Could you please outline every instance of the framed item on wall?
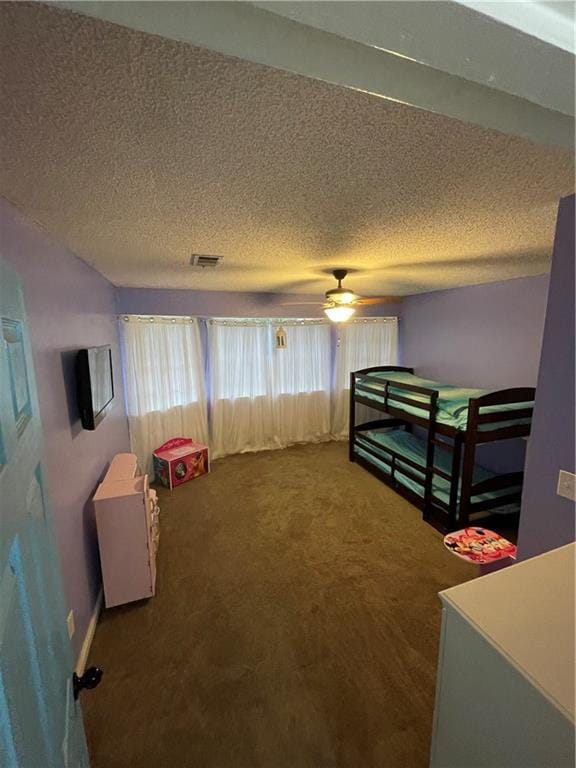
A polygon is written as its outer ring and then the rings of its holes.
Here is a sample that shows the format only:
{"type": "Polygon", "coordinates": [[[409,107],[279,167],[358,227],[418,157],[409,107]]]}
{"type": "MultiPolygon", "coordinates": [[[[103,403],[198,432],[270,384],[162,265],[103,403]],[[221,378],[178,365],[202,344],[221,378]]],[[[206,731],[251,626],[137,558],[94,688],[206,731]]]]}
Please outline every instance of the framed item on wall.
{"type": "Polygon", "coordinates": [[[2,323],[3,338],[7,353],[11,396],[14,416],[18,437],[22,434],[32,414],[28,377],[22,326],[19,321],[3,318],[2,323]]]}
{"type": "Polygon", "coordinates": [[[0,422],[0,472],[2,468],[6,463],[6,458],[3,437],[2,425],[0,422]]]}

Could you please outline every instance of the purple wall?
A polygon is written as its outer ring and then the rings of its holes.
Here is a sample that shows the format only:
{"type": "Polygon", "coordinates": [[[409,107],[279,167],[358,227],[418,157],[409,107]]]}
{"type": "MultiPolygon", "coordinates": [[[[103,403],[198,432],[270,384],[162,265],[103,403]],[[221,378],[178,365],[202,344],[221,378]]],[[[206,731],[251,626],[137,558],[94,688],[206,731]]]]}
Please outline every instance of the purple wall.
{"type": "MultiPolygon", "coordinates": [[[[204,291],[155,289],[119,288],[117,292],[117,308],[119,313],[150,315],[188,315],[204,317],[324,317],[320,304],[323,297],[311,295],[204,291]],[[307,304],[295,306],[285,306],[283,302],[298,302],[299,300],[307,304]]],[[[383,304],[357,311],[357,316],[399,316],[402,304],[383,304]]]]}
{"type": "Polygon", "coordinates": [[[494,389],[518,386],[536,386],[544,323],[549,277],[545,275],[454,289],[407,297],[402,305],[401,322],[401,354],[402,364],[415,367],[419,375],[458,385],[494,389]]]}
{"type": "Polygon", "coordinates": [[[77,655],[80,650],[100,586],[100,578],[94,522],[88,501],[114,453],[129,450],[127,422],[123,400],[115,314],[115,289],[104,278],[64,248],[27,223],[19,213],[4,201],[0,201],[0,255],[17,270],[22,280],[35,366],[45,445],[45,462],[47,481],[50,489],[67,606],[75,612],[76,632],[72,642],[77,655]],[[110,343],[113,347],[116,397],[114,407],[94,432],[83,431],[76,412],[73,367],[75,351],[79,348],[110,343]]]}
{"type": "Polygon", "coordinates": [[[573,541],[575,537],[575,503],[556,494],[559,469],[575,472],[575,316],[575,196],[563,198],[560,204],[555,241],[543,343],[532,432],[529,444],[519,537],[519,558],[525,559],[573,541]]]}
{"type": "MultiPolygon", "coordinates": [[[[403,365],[413,366],[418,374],[452,384],[490,389],[536,385],[545,315],[549,276],[545,275],[518,279],[410,296],[403,302],[400,324],[400,357],[403,365]]],[[[477,452],[477,462],[499,473],[520,470],[525,462],[526,440],[514,440],[480,446],[477,452]]]]}

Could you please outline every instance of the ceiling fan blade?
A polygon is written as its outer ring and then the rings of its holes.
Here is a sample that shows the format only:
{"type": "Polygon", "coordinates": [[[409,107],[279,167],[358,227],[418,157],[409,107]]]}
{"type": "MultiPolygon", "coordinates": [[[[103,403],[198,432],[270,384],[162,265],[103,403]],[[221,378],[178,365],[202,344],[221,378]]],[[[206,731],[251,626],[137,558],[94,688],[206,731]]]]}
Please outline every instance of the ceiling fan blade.
{"type": "Polygon", "coordinates": [[[310,301],[292,302],[281,302],[280,306],[298,306],[310,305],[314,305],[318,306],[322,303],[318,300],[314,301],[310,301]]]}
{"type": "Polygon", "coordinates": [[[358,299],[353,303],[360,305],[371,305],[393,303],[400,303],[404,297],[396,296],[383,296],[381,297],[363,297],[358,299]]]}

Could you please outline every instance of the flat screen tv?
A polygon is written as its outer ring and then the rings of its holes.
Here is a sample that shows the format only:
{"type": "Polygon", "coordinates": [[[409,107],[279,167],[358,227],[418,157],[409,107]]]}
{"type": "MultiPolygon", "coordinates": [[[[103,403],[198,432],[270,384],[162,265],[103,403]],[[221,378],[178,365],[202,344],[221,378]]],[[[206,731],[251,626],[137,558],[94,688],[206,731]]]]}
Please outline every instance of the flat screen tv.
{"type": "Polygon", "coordinates": [[[82,426],[88,430],[94,430],[110,409],[114,395],[111,346],[107,345],[78,350],[76,358],[76,376],[78,405],[82,426]]]}

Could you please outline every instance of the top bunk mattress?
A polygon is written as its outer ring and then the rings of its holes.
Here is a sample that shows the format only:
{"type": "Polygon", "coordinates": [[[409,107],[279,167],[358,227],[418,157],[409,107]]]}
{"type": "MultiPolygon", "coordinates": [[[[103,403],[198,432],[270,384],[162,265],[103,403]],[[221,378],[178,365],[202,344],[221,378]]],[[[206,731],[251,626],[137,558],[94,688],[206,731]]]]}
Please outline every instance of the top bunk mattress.
{"type": "MultiPolygon", "coordinates": [[[[396,382],[438,391],[436,422],[459,429],[465,429],[467,425],[469,400],[488,394],[491,390],[459,387],[423,378],[411,373],[399,371],[385,371],[359,375],[356,380],[356,390],[364,397],[378,402],[383,399],[387,382],[396,382]],[[364,388],[370,386],[370,390],[364,388]],[[375,391],[380,390],[382,394],[375,391]]],[[[400,388],[388,387],[388,405],[405,412],[428,420],[428,411],[417,406],[418,401],[427,404],[431,401],[427,395],[407,391],[400,388]],[[413,405],[394,400],[394,394],[403,397],[409,397],[415,404],[413,405]]],[[[479,431],[529,423],[530,419],[514,419],[512,411],[533,406],[533,402],[524,402],[483,407],[482,413],[491,413],[511,411],[511,420],[481,426],[479,431]]]]}

